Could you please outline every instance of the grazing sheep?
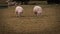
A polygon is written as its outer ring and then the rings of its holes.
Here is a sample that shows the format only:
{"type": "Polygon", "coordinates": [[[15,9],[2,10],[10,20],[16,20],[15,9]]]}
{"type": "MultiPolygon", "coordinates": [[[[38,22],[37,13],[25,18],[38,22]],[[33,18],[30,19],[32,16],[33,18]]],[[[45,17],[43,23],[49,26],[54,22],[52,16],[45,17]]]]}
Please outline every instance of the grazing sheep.
{"type": "Polygon", "coordinates": [[[18,18],[19,17],[21,16],[23,12],[23,8],[20,6],[16,6],[15,12],[18,18]]]}
{"type": "Polygon", "coordinates": [[[42,8],[39,6],[34,6],[33,11],[36,16],[37,16],[41,15],[42,11],[42,8]]]}

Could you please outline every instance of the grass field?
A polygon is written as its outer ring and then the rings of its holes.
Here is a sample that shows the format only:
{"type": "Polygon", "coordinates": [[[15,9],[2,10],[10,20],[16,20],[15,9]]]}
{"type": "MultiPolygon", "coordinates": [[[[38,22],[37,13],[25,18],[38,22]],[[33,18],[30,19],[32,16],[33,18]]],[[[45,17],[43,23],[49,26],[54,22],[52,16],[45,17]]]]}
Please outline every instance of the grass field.
{"type": "Polygon", "coordinates": [[[42,15],[37,17],[37,16],[34,15],[32,10],[34,6],[35,5],[22,5],[22,6],[25,10],[23,14],[22,13],[22,17],[18,17],[20,18],[16,17],[14,9],[16,8],[14,7],[13,6],[8,8],[4,8],[0,9],[0,34],[60,34],[60,14],[59,16],[60,12],[59,13],[60,9],[60,5],[40,5],[43,9],[42,15]]]}

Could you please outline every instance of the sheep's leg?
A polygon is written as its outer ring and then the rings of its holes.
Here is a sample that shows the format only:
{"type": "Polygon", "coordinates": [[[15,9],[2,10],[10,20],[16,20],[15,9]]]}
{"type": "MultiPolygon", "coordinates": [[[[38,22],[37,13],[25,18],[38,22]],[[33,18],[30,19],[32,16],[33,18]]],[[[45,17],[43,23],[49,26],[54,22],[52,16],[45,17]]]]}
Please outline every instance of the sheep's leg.
{"type": "Polygon", "coordinates": [[[21,17],[23,12],[20,12],[19,15],[21,17]]]}

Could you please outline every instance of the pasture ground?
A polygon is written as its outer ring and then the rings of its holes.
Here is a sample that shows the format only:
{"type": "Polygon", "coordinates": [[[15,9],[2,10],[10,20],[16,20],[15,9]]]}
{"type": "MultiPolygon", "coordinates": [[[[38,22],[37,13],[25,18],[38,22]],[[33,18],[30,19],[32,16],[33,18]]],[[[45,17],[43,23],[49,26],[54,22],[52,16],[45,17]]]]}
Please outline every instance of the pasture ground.
{"type": "Polygon", "coordinates": [[[60,34],[60,5],[39,5],[41,6],[43,10],[42,15],[37,17],[37,16],[34,15],[32,10],[34,6],[35,5],[21,5],[24,9],[25,10],[22,15],[22,17],[18,17],[20,18],[16,17],[14,9],[16,8],[14,6],[7,8],[1,8],[0,11],[0,34],[60,34]]]}

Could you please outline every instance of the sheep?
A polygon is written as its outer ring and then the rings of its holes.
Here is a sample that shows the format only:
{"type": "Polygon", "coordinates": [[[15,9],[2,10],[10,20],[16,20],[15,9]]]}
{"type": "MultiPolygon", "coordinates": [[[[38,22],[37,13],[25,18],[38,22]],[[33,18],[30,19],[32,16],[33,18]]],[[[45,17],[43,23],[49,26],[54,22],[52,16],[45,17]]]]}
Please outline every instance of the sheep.
{"type": "Polygon", "coordinates": [[[41,15],[42,11],[42,7],[38,6],[34,6],[33,11],[36,16],[37,16],[41,15]]]}
{"type": "Polygon", "coordinates": [[[22,15],[24,9],[20,6],[16,6],[15,11],[15,12],[18,18],[19,17],[22,15]]]}

